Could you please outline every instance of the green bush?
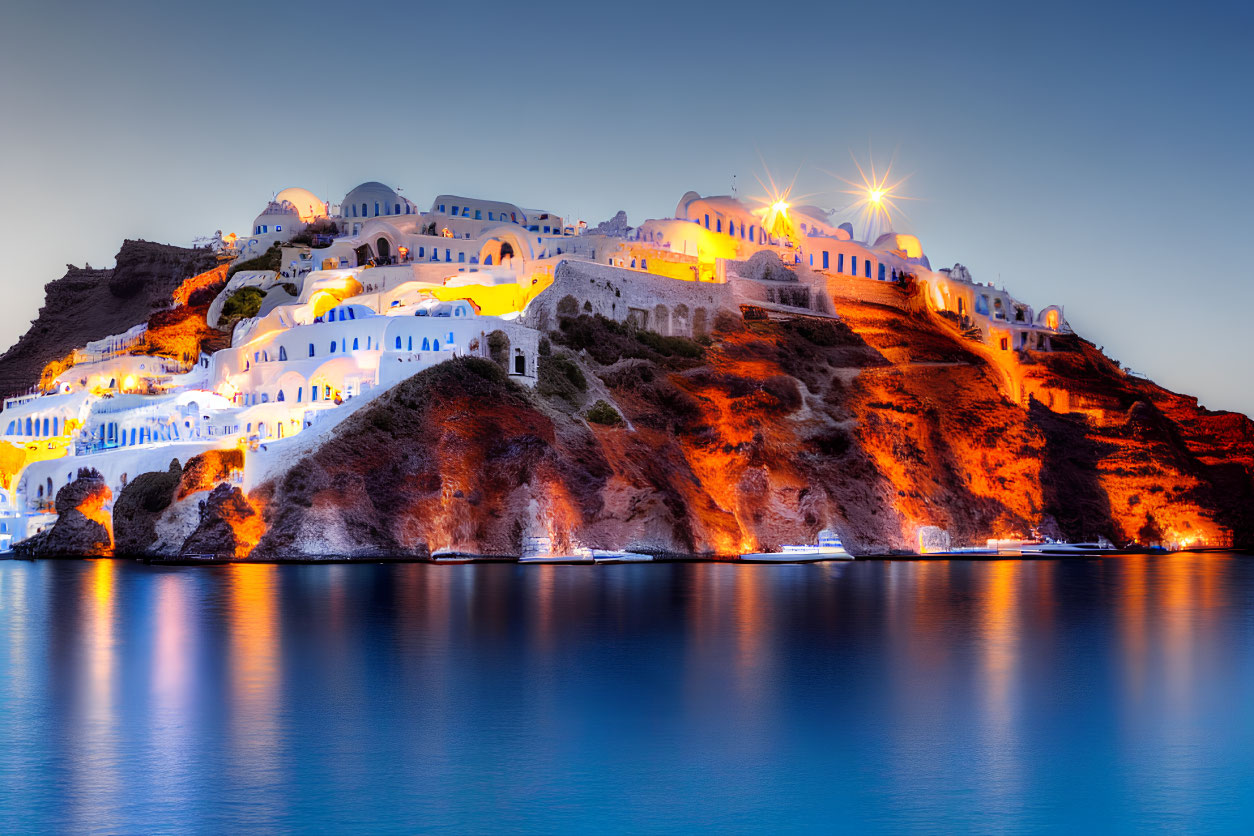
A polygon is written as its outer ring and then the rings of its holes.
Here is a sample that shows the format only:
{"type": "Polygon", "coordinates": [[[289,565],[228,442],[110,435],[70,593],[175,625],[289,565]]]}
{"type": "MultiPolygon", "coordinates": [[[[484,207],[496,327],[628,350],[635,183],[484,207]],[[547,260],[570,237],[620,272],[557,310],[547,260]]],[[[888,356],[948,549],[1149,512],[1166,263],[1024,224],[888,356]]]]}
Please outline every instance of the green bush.
{"type": "Polygon", "coordinates": [[[233,265],[227,272],[228,281],[236,273],[242,271],[256,271],[269,270],[277,272],[280,270],[282,257],[281,250],[283,245],[277,241],[263,254],[252,259],[233,265]]]}
{"type": "Polygon", "coordinates": [[[589,410],[586,417],[591,422],[607,426],[614,426],[623,423],[621,416],[615,408],[603,399],[598,399],[594,405],[589,410]]]}
{"type": "Polygon", "coordinates": [[[574,361],[565,355],[551,355],[540,358],[538,368],[537,393],[545,397],[561,397],[577,407],[581,399],[581,394],[587,391],[587,381],[582,371],[574,361]]]}
{"type": "Polygon", "coordinates": [[[226,301],[223,306],[219,322],[224,326],[242,319],[256,316],[260,310],[265,294],[261,289],[249,286],[238,289],[226,301]]]}

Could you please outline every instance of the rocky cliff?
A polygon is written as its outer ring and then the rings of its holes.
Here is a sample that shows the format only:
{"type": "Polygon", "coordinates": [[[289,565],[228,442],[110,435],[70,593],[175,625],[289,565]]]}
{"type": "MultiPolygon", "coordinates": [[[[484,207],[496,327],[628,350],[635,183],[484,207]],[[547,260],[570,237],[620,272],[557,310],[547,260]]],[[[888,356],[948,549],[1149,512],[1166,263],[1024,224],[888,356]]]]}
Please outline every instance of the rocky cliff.
{"type": "Polygon", "coordinates": [[[1254,425],[1244,416],[1200,410],[1195,401],[1126,375],[1088,343],[1074,338],[1059,353],[1023,356],[1038,394],[1048,389],[1091,396],[1088,411],[1064,414],[1047,409],[1031,394],[1023,404],[1006,398],[1003,372],[941,320],[927,314],[849,301],[838,302],[841,321],[743,322],[724,317],[707,347],[584,316],[562,320],[536,392],[522,391],[486,360],[456,360],[407,380],[346,423],[327,443],[252,496],[266,524],[253,556],[308,554],[421,554],[441,547],[484,553],[517,553],[526,535],[549,534],[558,550],[577,544],[685,553],[727,554],[813,540],[819,528],[835,527],[855,553],[914,549],[921,526],[945,528],[957,546],[1039,530],[1063,538],[1221,545],[1254,543],[1254,425]],[[594,400],[606,400],[623,417],[621,422],[590,423],[583,413],[594,400]]]}
{"type": "Polygon", "coordinates": [[[113,269],[82,269],[68,264],[65,276],[45,285],[45,304],[28,331],[0,359],[0,396],[5,397],[23,392],[38,382],[42,371],[47,364],[65,357],[74,349],[83,347],[85,343],[119,333],[148,320],[153,313],[169,307],[175,293],[187,278],[215,268],[216,260],[212,252],[142,241],[126,240],[117,255],[113,269]]]}
{"type": "MultiPolygon", "coordinates": [[[[246,495],[230,481],[243,465],[239,449],[195,458],[184,468],[134,479],[117,499],[113,520],[119,552],[177,555],[191,552],[254,557],[420,555],[442,548],[485,554],[518,554],[527,535],[550,535],[556,549],[584,546],[720,555],[813,541],[819,529],[835,527],[855,554],[916,549],[921,530],[944,529],[955,546],[1038,531],[1073,540],[1106,537],[1117,543],[1254,546],[1254,423],[1243,415],[1205,410],[1193,400],[1127,374],[1079,336],[1058,338],[1053,352],[997,353],[921,307],[905,288],[873,303],[838,296],[831,301],[837,316],[748,321],[723,314],[702,342],[657,334],[586,314],[557,316],[543,344],[537,389],[520,389],[492,361],[461,358],[427,370],[376,398],[280,475],[246,495]]],[[[128,241],[115,271],[74,271],[49,286],[49,300],[32,330],[0,363],[0,379],[19,389],[38,376],[38,361],[147,318],[152,352],[188,356],[222,338],[203,327],[203,306],[222,277],[202,273],[190,286],[181,280],[205,266],[203,254],[128,241]]],[[[60,553],[76,542],[107,549],[89,479],[64,503],[69,510],[40,548],[60,553]]]]}

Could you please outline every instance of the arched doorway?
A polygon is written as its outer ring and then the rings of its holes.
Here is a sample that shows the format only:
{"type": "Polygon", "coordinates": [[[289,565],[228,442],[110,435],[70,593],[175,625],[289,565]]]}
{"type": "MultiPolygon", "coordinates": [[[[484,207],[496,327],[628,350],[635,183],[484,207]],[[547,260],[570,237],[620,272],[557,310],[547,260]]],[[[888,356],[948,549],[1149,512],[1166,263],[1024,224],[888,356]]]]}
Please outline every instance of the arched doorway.
{"type": "Polygon", "coordinates": [[[358,267],[359,266],[363,266],[372,260],[372,256],[369,245],[364,244],[354,249],[358,267]]]}
{"type": "Polygon", "coordinates": [[[391,255],[390,243],[387,238],[379,237],[376,242],[376,250],[379,263],[389,263],[391,255]]]}

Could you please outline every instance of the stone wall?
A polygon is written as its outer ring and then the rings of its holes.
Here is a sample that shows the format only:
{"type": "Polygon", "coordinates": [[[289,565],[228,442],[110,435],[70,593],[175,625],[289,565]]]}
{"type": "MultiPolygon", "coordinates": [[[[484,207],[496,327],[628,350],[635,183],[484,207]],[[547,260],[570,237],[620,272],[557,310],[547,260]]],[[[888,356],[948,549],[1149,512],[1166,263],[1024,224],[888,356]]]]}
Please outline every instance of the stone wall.
{"type": "Polygon", "coordinates": [[[667,335],[697,337],[709,332],[719,311],[740,315],[731,285],[721,283],[687,282],[637,271],[568,259],[559,264],[552,284],[529,305],[522,317],[522,323],[543,333],[555,328],[559,316],[576,316],[580,314],[598,314],[619,322],[634,321],[637,326],[667,335]]]}

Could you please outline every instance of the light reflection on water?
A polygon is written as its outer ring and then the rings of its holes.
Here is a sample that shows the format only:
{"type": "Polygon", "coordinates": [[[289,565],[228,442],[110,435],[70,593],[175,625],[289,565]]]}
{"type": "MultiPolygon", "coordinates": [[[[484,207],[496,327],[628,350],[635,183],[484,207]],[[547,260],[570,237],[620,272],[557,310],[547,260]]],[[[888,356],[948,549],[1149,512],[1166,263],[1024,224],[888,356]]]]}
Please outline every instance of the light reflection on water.
{"type": "Polygon", "coordinates": [[[330,565],[157,568],[122,562],[0,563],[0,830],[118,832],[258,830],[586,830],[594,820],[604,830],[774,829],[835,830],[1238,829],[1254,815],[1254,561],[1227,555],[1174,555],[1052,562],[905,562],[774,566],[713,565],[529,566],[330,565]]]}

